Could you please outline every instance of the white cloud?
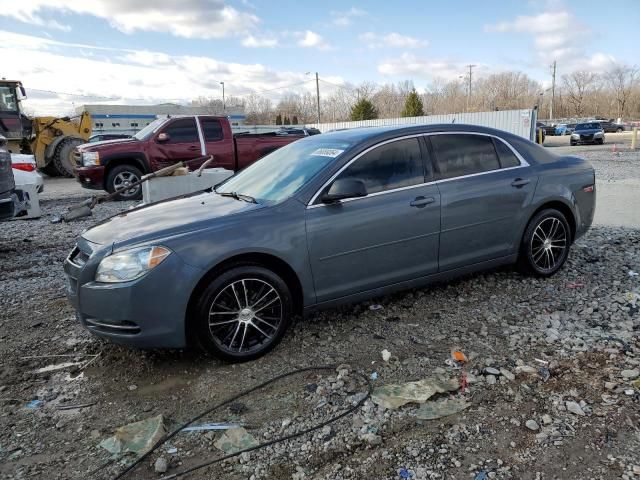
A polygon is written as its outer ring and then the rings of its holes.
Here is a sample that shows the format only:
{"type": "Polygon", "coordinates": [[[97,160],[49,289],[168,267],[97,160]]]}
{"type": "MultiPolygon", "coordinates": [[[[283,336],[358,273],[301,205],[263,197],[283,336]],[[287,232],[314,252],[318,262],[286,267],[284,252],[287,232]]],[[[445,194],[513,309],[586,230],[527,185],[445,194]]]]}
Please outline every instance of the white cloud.
{"type": "Polygon", "coordinates": [[[241,41],[243,46],[250,48],[271,48],[275,47],[279,45],[278,39],[274,36],[262,36],[258,37],[253,35],[249,35],[241,41]]]}
{"type": "MultiPolygon", "coordinates": [[[[206,56],[170,55],[163,52],[141,51],[130,49],[115,49],[55,41],[45,38],[0,31],[0,55],[7,66],[3,75],[22,80],[29,97],[24,103],[28,109],[38,114],[63,114],[84,103],[150,104],[168,102],[187,103],[200,96],[221,97],[220,81],[224,81],[227,96],[241,95],[273,89],[307,81],[308,83],[296,88],[311,91],[316,87],[304,73],[271,69],[261,64],[248,64],[225,62],[206,56]],[[69,93],[75,95],[47,94],[29,89],[39,89],[69,93]],[[86,56],[78,55],[79,51],[92,53],[86,56]]],[[[274,100],[291,89],[284,88],[266,94],[274,100]]]]}
{"type": "Polygon", "coordinates": [[[126,33],[142,30],[147,31],[165,32],[177,36],[189,38],[221,38],[240,34],[256,26],[260,20],[256,15],[238,10],[221,0],[182,0],[178,2],[171,0],[156,0],[152,2],[133,0],[67,0],[57,3],[44,0],[21,0],[0,11],[0,16],[11,17],[23,22],[35,25],[66,29],[70,28],[45,18],[53,12],[66,14],[71,13],[95,16],[106,20],[114,27],[126,33]]]}
{"type": "MultiPolygon", "coordinates": [[[[453,80],[457,79],[467,71],[465,66],[469,62],[457,62],[448,60],[436,59],[429,59],[421,58],[409,53],[403,53],[400,57],[391,59],[384,61],[378,65],[378,72],[384,75],[404,77],[417,77],[428,79],[441,78],[447,80],[453,80]]],[[[486,65],[481,65],[477,64],[474,74],[481,73],[487,69],[486,65]]]]}
{"type": "Polygon", "coordinates": [[[331,11],[330,14],[332,18],[332,25],[340,27],[346,27],[352,24],[354,18],[361,17],[368,15],[366,11],[352,6],[349,10],[343,11],[331,11]]]}
{"type": "Polygon", "coordinates": [[[296,34],[299,38],[298,45],[305,48],[315,48],[321,50],[327,50],[331,48],[331,47],[322,36],[310,30],[306,30],[305,32],[297,32],[296,34]]]}
{"type": "Polygon", "coordinates": [[[368,48],[374,49],[387,47],[396,48],[408,48],[412,49],[425,47],[428,46],[428,41],[408,36],[393,32],[385,35],[380,35],[372,32],[368,32],[363,34],[359,35],[359,39],[364,43],[366,43],[368,48]]]}

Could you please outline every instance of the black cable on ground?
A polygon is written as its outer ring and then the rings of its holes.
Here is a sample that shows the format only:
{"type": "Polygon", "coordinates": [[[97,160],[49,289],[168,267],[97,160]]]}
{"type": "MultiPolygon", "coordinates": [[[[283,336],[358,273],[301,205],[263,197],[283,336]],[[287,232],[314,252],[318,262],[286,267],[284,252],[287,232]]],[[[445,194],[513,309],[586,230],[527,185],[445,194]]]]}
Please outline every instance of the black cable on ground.
{"type": "MultiPolygon", "coordinates": [[[[159,447],[188,426],[212,412],[245,396],[280,380],[299,373],[314,371],[334,371],[336,366],[318,366],[301,368],[279,375],[246,390],[225,400],[202,412],[157,441],[151,449],[139,457],[130,465],[112,480],[119,480],[137,467],[140,463],[149,457],[159,447]]],[[[368,388],[364,396],[356,404],[340,414],[310,428],[251,447],[228,455],[204,462],[195,466],[162,478],[161,480],[167,480],[174,479],[192,472],[240,455],[245,452],[249,452],[298,437],[316,430],[335,422],[358,410],[370,396],[373,390],[373,384],[367,376],[359,372],[355,372],[366,381],[368,388]]]]}

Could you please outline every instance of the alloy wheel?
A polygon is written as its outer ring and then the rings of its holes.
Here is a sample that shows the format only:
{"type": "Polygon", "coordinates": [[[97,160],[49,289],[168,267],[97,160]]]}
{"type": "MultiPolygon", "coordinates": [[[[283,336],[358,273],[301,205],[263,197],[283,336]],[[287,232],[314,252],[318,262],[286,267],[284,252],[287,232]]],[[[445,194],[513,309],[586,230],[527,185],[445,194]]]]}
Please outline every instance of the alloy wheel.
{"type": "MultiPolygon", "coordinates": [[[[136,182],[140,180],[138,176],[134,173],[129,171],[123,171],[114,176],[113,185],[115,191],[121,188],[125,188],[136,182]]],[[[134,187],[123,191],[120,195],[130,197],[135,196],[140,186],[136,186],[134,187]]]]}
{"type": "Polygon", "coordinates": [[[530,246],[530,253],[532,262],[543,272],[547,272],[553,270],[563,259],[568,243],[568,236],[564,224],[557,217],[546,217],[536,227],[533,234],[530,246]]]}
{"type": "Polygon", "coordinates": [[[255,278],[243,278],[230,283],[221,289],[214,299],[210,307],[208,323],[211,336],[213,340],[220,349],[233,354],[245,354],[260,351],[276,338],[279,327],[283,319],[283,302],[278,292],[274,286],[264,280],[255,278]]]}

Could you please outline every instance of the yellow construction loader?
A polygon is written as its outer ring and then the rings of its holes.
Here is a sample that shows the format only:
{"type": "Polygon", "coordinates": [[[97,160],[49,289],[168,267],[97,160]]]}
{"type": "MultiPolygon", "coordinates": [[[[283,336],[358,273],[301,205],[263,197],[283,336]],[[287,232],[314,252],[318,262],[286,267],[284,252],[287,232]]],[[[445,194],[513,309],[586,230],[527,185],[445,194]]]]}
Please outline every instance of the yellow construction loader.
{"type": "Polygon", "coordinates": [[[92,129],[91,117],[86,111],[75,117],[38,117],[30,118],[25,115],[21,109],[20,101],[26,97],[26,93],[20,81],[13,81],[2,79],[0,83],[0,135],[7,138],[9,150],[13,153],[33,154],[39,169],[50,176],[73,176],[73,160],[72,155],[75,147],[86,142],[91,135],[92,129]]]}

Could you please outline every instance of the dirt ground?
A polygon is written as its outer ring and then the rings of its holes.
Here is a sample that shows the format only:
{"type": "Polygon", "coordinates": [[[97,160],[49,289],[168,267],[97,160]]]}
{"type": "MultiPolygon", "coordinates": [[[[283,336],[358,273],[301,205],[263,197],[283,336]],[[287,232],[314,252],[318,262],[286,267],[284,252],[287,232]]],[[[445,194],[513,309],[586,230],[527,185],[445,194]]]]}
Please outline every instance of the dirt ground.
{"type": "MultiPolygon", "coordinates": [[[[465,398],[471,405],[460,413],[434,420],[418,420],[415,404],[389,411],[369,400],[355,413],[318,431],[198,471],[184,478],[267,479],[583,479],[640,478],[640,384],[633,383],[640,375],[640,271],[640,225],[617,221],[601,222],[575,243],[566,266],[554,277],[545,281],[521,276],[510,267],[299,319],[276,350],[254,362],[231,366],[194,351],[143,351],[120,347],[95,338],[80,327],[64,295],[63,261],[84,229],[128,205],[107,204],[92,218],[70,224],[50,221],[86,192],[48,181],[42,206],[46,216],[38,220],[9,222],[0,225],[0,479],[112,479],[133,457],[114,458],[98,444],[120,426],[162,414],[169,430],[214,404],[277,375],[304,366],[341,365],[339,371],[298,374],[253,393],[197,422],[240,422],[259,441],[267,441],[318,424],[356,403],[367,384],[355,373],[376,374],[375,386],[439,376],[459,380],[464,372],[450,360],[452,347],[464,351],[469,360],[464,369],[469,384],[465,391],[439,395],[465,398]],[[38,369],[67,362],[72,364],[49,372],[38,369]],[[382,350],[391,352],[389,361],[382,360],[382,350]]],[[[153,470],[159,457],[168,462],[166,476],[223,454],[215,445],[222,432],[179,433],[126,478],[157,479],[163,476],[153,470]]],[[[600,185],[640,181],[640,154],[627,152],[621,157],[606,149],[576,148],[596,166],[600,185]]],[[[640,202],[636,189],[623,199],[609,199],[640,211],[640,202]]]]}

